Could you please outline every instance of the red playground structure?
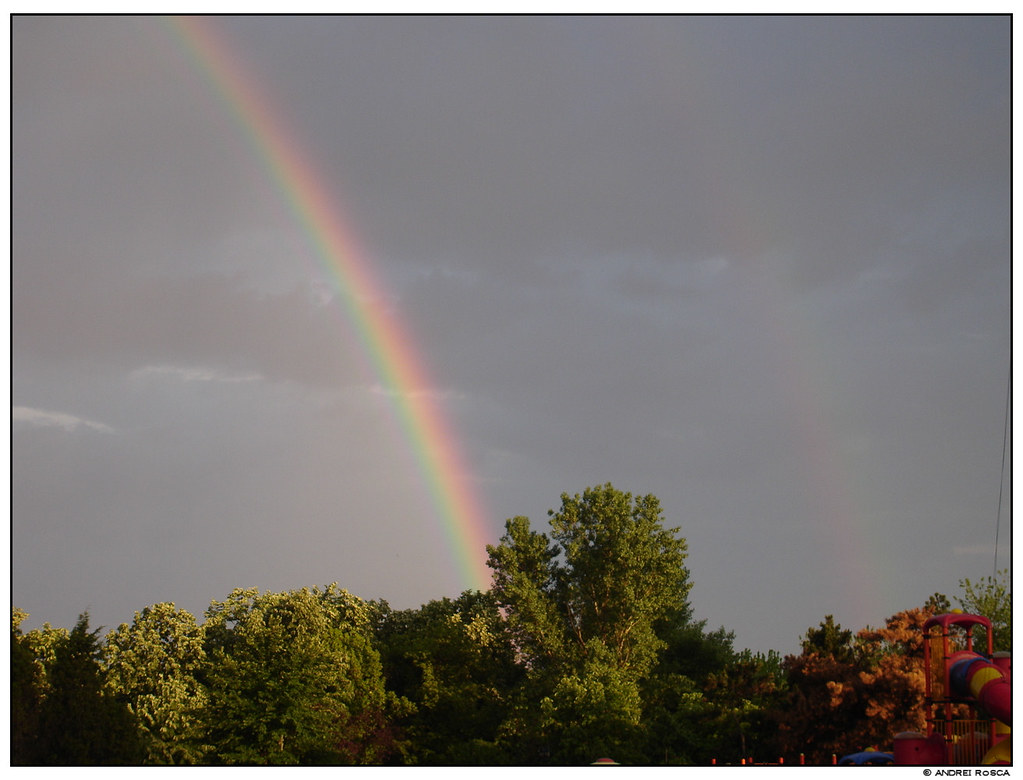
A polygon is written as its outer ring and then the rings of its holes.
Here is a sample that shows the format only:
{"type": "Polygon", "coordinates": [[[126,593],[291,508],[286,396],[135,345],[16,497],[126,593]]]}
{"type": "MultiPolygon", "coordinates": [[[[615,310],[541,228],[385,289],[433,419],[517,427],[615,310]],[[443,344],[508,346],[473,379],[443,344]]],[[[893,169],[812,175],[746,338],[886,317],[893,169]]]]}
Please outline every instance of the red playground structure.
{"type": "Polygon", "coordinates": [[[924,623],[925,700],[927,736],[912,731],[896,735],[894,743],[894,763],[916,765],[1011,765],[1011,659],[1008,653],[992,653],[991,620],[982,616],[958,613],[935,615],[924,623]],[[974,647],[982,641],[985,652],[977,652],[974,647]],[[982,628],[984,637],[975,636],[982,628]]]}

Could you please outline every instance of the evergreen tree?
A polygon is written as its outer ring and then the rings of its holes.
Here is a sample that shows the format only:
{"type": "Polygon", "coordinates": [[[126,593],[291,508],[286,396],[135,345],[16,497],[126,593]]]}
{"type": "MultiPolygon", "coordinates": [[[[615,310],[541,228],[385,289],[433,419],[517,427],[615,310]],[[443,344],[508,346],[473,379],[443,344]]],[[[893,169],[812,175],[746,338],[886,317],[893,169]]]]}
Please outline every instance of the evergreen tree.
{"type": "Polygon", "coordinates": [[[771,715],[785,691],[785,682],[782,670],[782,660],[776,652],[770,651],[765,655],[746,650],[735,655],[720,672],[711,673],[703,687],[706,696],[714,712],[713,725],[714,733],[707,736],[701,746],[713,748],[715,755],[702,754],[698,763],[707,763],[708,758],[715,758],[719,761],[738,764],[743,758],[759,761],[774,761],[782,752],[771,715]]]}
{"type": "Polygon", "coordinates": [[[843,630],[840,625],[835,622],[833,615],[828,614],[816,629],[809,628],[801,643],[802,650],[804,655],[816,654],[834,658],[840,661],[847,662],[853,660],[855,653],[852,630],[843,630]]]}
{"type": "Polygon", "coordinates": [[[99,629],[90,632],[88,613],[83,613],[73,629],[56,647],[54,659],[48,677],[48,691],[40,709],[37,759],[40,764],[79,766],[129,764],[139,764],[143,757],[137,724],[125,706],[104,690],[99,660],[101,651],[97,636],[99,629]]]}

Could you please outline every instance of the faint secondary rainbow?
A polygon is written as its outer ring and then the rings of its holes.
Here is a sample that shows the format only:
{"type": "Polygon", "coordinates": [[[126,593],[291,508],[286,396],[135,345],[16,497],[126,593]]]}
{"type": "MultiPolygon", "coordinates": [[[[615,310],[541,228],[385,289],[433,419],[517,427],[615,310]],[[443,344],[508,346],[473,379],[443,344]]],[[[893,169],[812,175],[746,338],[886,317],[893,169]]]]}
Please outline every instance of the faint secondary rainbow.
{"type": "MultiPolygon", "coordinates": [[[[815,549],[844,596],[844,604],[830,607],[835,613],[858,614],[875,624],[893,611],[885,598],[896,589],[900,564],[885,539],[891,523],[872,504],[862,476],[863,463],[849,454],[842,417],[848,403],[829,363],[831,350],[812,312],[799,304],[800,299],[773,261],[785,262],[782,256],[771,257],[775,247],[785,245],[789,237],[780,231],[787,221],[775,214],[773,200],[752,198],[746,190],[733,184],[744,180],[740,159],[729,146],[735,139],[728,133],[709,132],[696,136],[707,152],[693,157],[696,165],[689,186],[700,189],[724,246],[721,256],[735,261],[748,281],[748,305],[772,358],[774,387],[766,387],[788,402],[788,415],[783,423],[791,432],[801,460],[801,486],[811,511],[820,519],[808,532],[809,549],[815,549]]],[[[664,94],[664,105],[678,112],[678,122],[698,133],[700,124],[690,122],[686,110],[713,97],[706,91],[714,81],[707,77],[709,60],[702,57],[702,43],[696,36],[684,50],[684,68],[674,59],[655,72],[664,94]],[[680,102],[677,96],[692,93],[698,99],[680,102]]]]}
{"type": "Polygon", "coordinates": [[[237,55],[206,18],[174,17],[169,21],[207,81],[233,115],[245,137],[302,228],[340,297],[376,374],[386,390],[422,474],[445,533],[458,574],[465,587],[486,590],[491,579],[485,563],[486,515],[471,485],[457,439],[432,391],[432,384],[411,339],[396,316],[375,302],[385,299],[366,252],[361,249],[328,187],[321,181],[292,131],[237,55]]]}

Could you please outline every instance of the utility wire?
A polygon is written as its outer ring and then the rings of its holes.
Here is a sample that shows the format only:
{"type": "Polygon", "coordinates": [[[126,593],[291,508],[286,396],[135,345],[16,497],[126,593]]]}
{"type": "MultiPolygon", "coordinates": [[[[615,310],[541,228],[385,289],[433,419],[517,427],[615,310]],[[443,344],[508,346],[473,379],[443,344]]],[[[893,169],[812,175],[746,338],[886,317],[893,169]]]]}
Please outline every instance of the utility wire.
{"type": "Polygon", "coordinates": [[[1005,468],[1010,410],[1011,382],[1011,367],[1010,370],[1006,394],[1005,416],[1003,426],[1003,443],[997,515],[993,570],[992,579],[997,578],[997,570],[1000,524],[1004,482],[1005,484],[1005,468]]]}

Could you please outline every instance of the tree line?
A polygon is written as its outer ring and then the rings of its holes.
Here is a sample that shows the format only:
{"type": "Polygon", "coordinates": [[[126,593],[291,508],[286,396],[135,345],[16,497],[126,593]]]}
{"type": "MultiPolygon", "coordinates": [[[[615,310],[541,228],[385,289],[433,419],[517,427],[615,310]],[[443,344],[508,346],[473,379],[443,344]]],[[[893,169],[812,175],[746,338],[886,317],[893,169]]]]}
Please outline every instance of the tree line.
{"type": "MultiPolygon", "coordinates": [[[[929,615],[952,609],[944,594],[888,618],[883,628],[846,631],[829,616],[805,634],[798,656],[735,650],[733,633],[694,618],[689,602],[688,546],[677,527],[667,527],[655,496],[633,496],[607,484],[562,497],[546,531],[535,530],[525,516],[509,519],[499,544],[487,547],[494,585],[406,610],[394,610],[384,601],[364,601],[334,584],[276,593],[241,588],[210,604],[201,621],[169,602],[149,606],[103,637],[84,613],[73,628],[20,629],[26,613],[13,609],[11,657],[11,759],[15,765],[355,765],[583,765],[602,757],[640,765],[693,765],[804,756],[807,763],[829,763],[830,756],[889,744],[895,732],[923,729],[922,623],[929,615]]],[[[1011,597],[1002,572],[975,583],[961,580],[960,608],[992,617],[998,650],[1011,642],[1011,597]]]]}

